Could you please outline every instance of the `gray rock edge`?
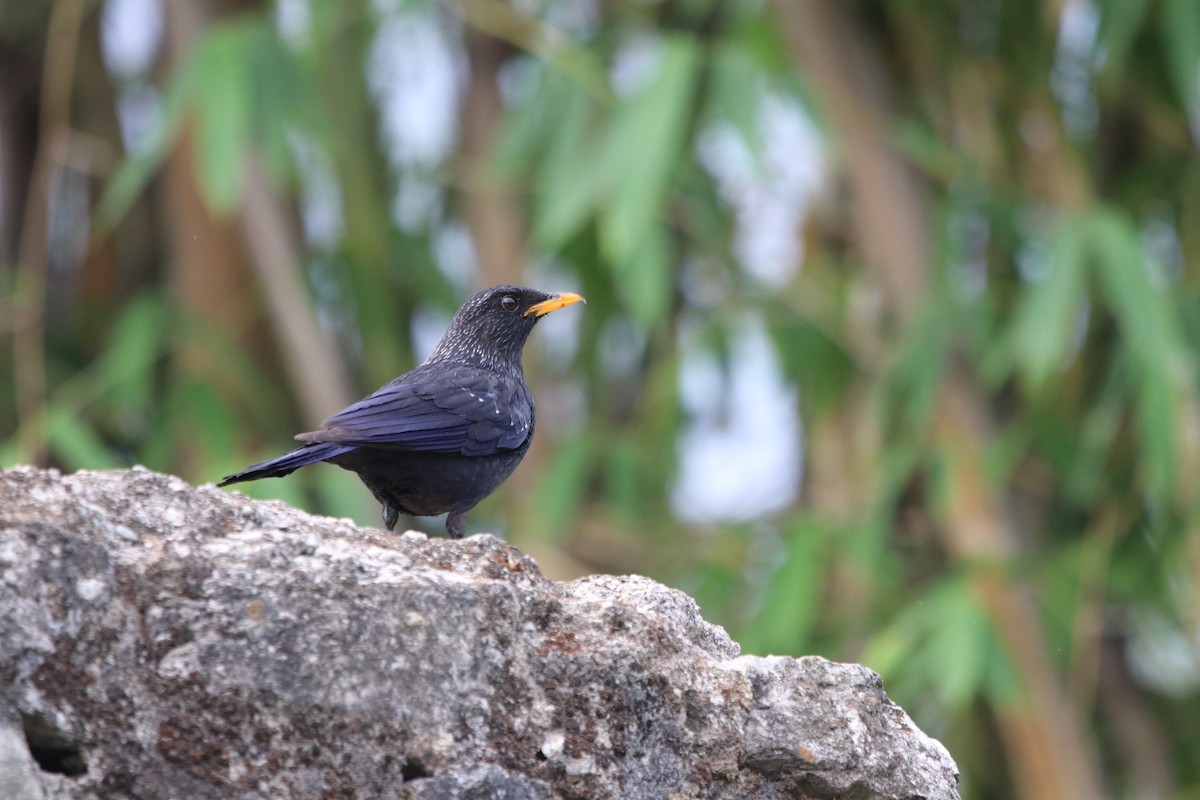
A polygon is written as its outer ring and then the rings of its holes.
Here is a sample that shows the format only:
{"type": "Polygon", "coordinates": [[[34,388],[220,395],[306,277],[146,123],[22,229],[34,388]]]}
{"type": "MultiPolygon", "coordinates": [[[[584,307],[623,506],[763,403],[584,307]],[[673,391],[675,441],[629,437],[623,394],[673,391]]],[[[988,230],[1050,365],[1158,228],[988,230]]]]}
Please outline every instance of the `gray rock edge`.
{"type": "Polygon", "coordinates": [[[139,468],[68,475],[20,466],[0,473],[0,785],[13,800],[60,798],[561,798],[869,798],[951,800],[957,797],[957,768],[948,753],[886,696],[879,676],[864,667],[821,659],[744,656],[723,629],[705,621],[692,598],[643,577],[595,576],[567,583],[549,581],[528,556],[487,534],[455,542],[411,532],[396,536],[203,486],[139,468]]]}

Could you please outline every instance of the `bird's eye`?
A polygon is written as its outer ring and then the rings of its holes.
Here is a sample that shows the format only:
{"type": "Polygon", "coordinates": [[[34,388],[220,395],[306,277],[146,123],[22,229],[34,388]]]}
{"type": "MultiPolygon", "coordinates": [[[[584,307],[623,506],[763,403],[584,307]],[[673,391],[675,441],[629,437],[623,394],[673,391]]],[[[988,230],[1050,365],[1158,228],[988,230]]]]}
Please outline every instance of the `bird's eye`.
{"type": "Polygon", "coordinates": [[[500,299],[500,304],[503,309],[507,311],[514,311],[517,309],[518,303],[517,299],[510,295],[505,295],[500,299]]]}

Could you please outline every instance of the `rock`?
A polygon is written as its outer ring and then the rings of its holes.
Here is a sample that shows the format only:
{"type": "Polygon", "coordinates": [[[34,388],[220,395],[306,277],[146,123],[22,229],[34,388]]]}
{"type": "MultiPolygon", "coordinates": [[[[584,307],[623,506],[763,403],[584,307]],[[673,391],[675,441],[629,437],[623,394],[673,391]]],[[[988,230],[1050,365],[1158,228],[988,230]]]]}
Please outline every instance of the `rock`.
{"type": "Polygon", "coordinates": [[[6,798],[411,798],[415,800],[751,798],[958,798],[956,765],[941,745],[922,734],[866,668],[819,659],[742,656],[723,630],[704,621],[691,598],[644,578],[599,576],[562,584],[545,579],[527,556],[487,534],[456,541],[365,529],[139,469],[70,475],[19,467],[0,473],[0,785],[6,798]]]}

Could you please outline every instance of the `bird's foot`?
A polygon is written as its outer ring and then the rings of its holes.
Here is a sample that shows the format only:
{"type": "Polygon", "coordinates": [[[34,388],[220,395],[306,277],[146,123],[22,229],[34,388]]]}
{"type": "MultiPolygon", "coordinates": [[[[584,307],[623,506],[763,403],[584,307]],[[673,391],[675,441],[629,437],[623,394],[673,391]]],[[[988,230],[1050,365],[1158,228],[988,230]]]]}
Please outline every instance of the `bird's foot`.
{"type": "Polygon", "coordinates": [[[464,538],[466,531],[466,511],[460,512],[452,512],[447,516],[446,525],[448,534],[451,539],[460,539],[464,538]]]}
{"type": "Polygon", "coordinates": [[[383,505],[383,519],[386,530],[390,531],[394,531],[399,519],[399,511],[392,503],[385,502],[383,505]]]}

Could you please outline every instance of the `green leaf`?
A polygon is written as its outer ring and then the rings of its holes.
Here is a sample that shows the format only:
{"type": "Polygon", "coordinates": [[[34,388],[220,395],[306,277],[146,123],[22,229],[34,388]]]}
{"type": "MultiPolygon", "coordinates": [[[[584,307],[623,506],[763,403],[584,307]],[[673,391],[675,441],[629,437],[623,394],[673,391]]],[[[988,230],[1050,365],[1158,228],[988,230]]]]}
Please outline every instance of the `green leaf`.
{"type": "Polygon", "coordinates": [[[546,114],[545,123],[552,132],[538,172],[534,208],[533,239],[546,250],[556,250],[579,231],[595,208],[602,181],[602,173],[598,159],[588,153],[595,145],[592,138],[595,115],[590,98],[571,84],[560,80],[546,82],[550,99],[557,101],[557,111],[552,115],[546,114]]]}
{"type": "Polygon", "coordinates": [[[259,148],[272,177],[279,181],[286,175],[292,158],[287,143],[288,128],[298,126],[310,131],[320,127],[314,117],[303,76],[272,26],[257,19],[241,20],[215,26],[200,40],[169,81],[161,119],[151,135],[148,147],[124,161],[103,195],[96,214],[99,231],[110,231],[127,212],[176,142],[186,120],[195,122],[193,147],[197,180],[206,202],[217,213],[228,213],[238,204],[247,153],[252,144],[259,148]]]}
{"type": "Polygon", "coordinates": [[[854,374],[855,368],[852,358],[842,347],[817,326],[804,319],[792,319],[785,323],[772,326],[771,331],[785,374],[801,387],[801,398],[806,408],[822,413],[833,409],[854,374]]]}
{"type": "Polygon", "coordinates": [[[1168,72],[1178,94],[1181,108],[1191,110],[1197,105],[1200,76],[1200,4],[1193,0],[1162,0],[1159,14],[1162,27],[1163,53],[1166,59],[1168,72]]]}
{"type": "Polygon", "coordinates": [[[928,621],[931,594],[910,603],[897,607],[896,612],[888,624],[877,630],[867,643],[861,657],[861,663],[868,666],[890,681],[894,677],[914,665],[914,656],[925,639],[925,632],[929,626],[928,621]]]}
{"type": "Polygon", "coordinates": [[[237,429],[232,409],[226,399],[217,388],[201,378],[184,380],[183,404],[181,409],[185,415],[186,424],[181,426],[194,438],[199,450],[205,458],[205,464],[211,465],[221,463],[227,454],[235,451],[235,433],[237,429]]]}
{"type": "Polygon", "coordinates": [[[1111,458],[1112,450],[1125,416],[1125,405],[1129,375],[1129,359],[1127,353],[1118,352],[1106,371],[1103,380],[1095,394],[1092,406],[1082,424],[1064,476],[1064,490],[1067,497],[1086,506],[1095,502],[1111,458]]]}
{"type": "Polygon", "coordinates": [[[1135,367],[1135,394],[1141,462],[1148,488],[1164,501],[1173,492],[1176,451],[1174,427],[1179,407],[1179,393],[1188,370],[1180,322],[1164,290],[1155,285],[1134,227],[1124,218],[1113,212],[1102,210],[1086,219],[1089,244],[1095,258],[1101,293],[1120,325],[1124,345],[1132,357],[1135,367]]]}
{"type": "Polygon", "coordinates": [[[1149,5],[1148,0],[1099,0],[1100,14],[1100,26],[1097,38],[1105,54],[1104,69],[1108,74],[1121,75],[1129,52],[1137,35],[1144,24],[1149,5]]]}
{"type": "Polygon", "coordinates": [[[749,90],[765,80],[752,54],[739,39],[720,43],[713,51],[710,64],[711,72],[711,87],[706,98],[706,111],[720,121],[732,124],[745,140],[752,151],[757,154],[761,152],[762,134],[760,123],[762,92],[749,90]]]}
{"type": "Polygon", "coordinates": [[[558,538],[564,533],[583,505],[595,448],[587,435],[577,435],[569,439],[556,442],[551,463],[541,475],[535,492],[537,517],[535,527],[552,538],[558,538]]]}
{"type": "Polygon", "coordinates": [[[930,662],[937,665],[938,680],[933,685],[943,703],[951,707],[964,707],[983,689],[988,662],[989,641],[991,637],[989,620],[977,602],[970,583],[964,580],[955,580],[944,586],[936,598],[932,613],[936,618],[930,641],[930,662]]]}
{"type": "Polygon", "coordinates": [[[1001,641],[994,635],[988,637],[986,651],[983,656],[987,668],[984,674],[984,684],[982,688],[991,702],[1001,707],[1020,702],[1027,697],[1027,691],[1001,641]]]}
{"type": "Polygon", "coordinates": [[[324,132],[322,121],[313,111],[316,106],[315,99],[308,90],[312,83],[299,67],[295,58],[272,29],[263,27],[253,31],[247,63],[253,85],[254,142],[272,179],[279,184],[291,174],[293,157],[289,136],[299,131],[310,132],[312,141],[320,141],[324,132]]]}
{"type": "Polygon", "coordinates": [[[1007,686],[1012,673],[992,631],[990,619],[975,597],[974,583],[969,576],[951,575],[902,608],[889,625],[871,639],[861,660],[887,678],[918,691],[925,686],[945,705],[956,708],[966,707],[980,693],[1007,686]]]}
{"type": "Polygon", "coordinates": [[[638,518],[643,494],[642,471],[639,466],[640,453],[626,441],[610,444],[606,466],[606,481],[607,499],[614,509],[627,520],[631,522],[638,518]]]}
{"type": "Polygon", "coordinates": [[[113,391],[115,401],[124,402],[149,393],[154,376],[154,367],[169,343],[167,309],[161,297],[153,294],[143,294],[128,301],[113,327],[106,350],[97,365],[97,379],[103,391],[113,391]]]}
{"type": "Polygon", "coordinates": [[[785,543],[786,551],[784,561],[771,577],[761,610],[756,616],[750,635],[754,642],[754,652],[799,654],[803,652],[809,640],[824,594],[825,574],[829,559],[829,530],[814,519],[801,519],[789,532],[785,543]]]}
{"type": "Polygon", "coordinates": [[[47,408],[46,425],[49,444],[55,456],[71,470],[84,469],[108,469],[123,466],[120,461],[95,433],[94,429],[81,418],[73,408],[53,404],[47,408]]]}
{"type": "Polygon", "coordinates": [[[1140,460],[1145,470],[1148,487],[1163,501],[1167,500],[1174,490],[1174,470],[1176,451],[1175,419],[1177,410],[1175,392],[1170,379],[1163,370],[1149,369],[1144,371],[1137,385],[1136,414],[1141,449],[1140,460]]]}
{"type": "Polygon", "coordinates": [[[133,154],[122,162],[113,178],[106,187],[97,207],[95,215],[98,234],[103,235],[113,230],[124,217],[160,167],[167,153],[177,140],[196,86],[197,70],[194,61],[190,60],[179,68],[167,87],[161,113],[148,137],[148,141],[143,150],[133,154]]]}
{"type": "Polygon", "coordinates": [[[600,210],[599,235],[601,250],[620,278],[620,287],[639,322],[649,326],[663,316],[670,302],[673,277],[666,237],[663,232],[664,210],[670,179],[684,150],[699,61],[699,50],[694,41],[680,35],[665,38],[657,75],[638,95],[618,107],[600,161],[607,194],[600,210]]]}
{"type": "Polygon", "coordinates": [[[665,38],[657,75],[640,94],[618,107],[608,138],[606,153],[602,158],[608,178],[609,194],[600,225],[601,244],[608,258],[618,264],[634,255],[634,250],[645,241],[647,228],[662,224],[662,209],[668,184],[684,146],[684,138],[691,109],[700,52],[693,40],[680,36],[665,38]]]}
{"type": "Polygon", "coordinates": [[[231,212],[239,202],[253,115],[254,95],[249,77],[245,30],[238,27],[215,32],[200,44],[197,55],[198,75],[195,111],[197,124],[195,146],[197,179],[206,200],[214,212],[221,214],[231,212]]]}
{"type": "Polygon", "coordinates": [[[288,414],[288,400],[284,391],[250,354],[238,336],[238,332],[222,326],[207,318],[186,317],[171,319],[170,333],[172,345],[196,354],[204,354],[204,364],[194,364],[191,371],[213,386],[229,404],[239,406],[249,414],[254,426],[265,432],[277,431],[281,435],[291,433],[290,429],[280,429],[288,414]]]}
{"type": "MultiPolygon", "coordinates": [[[[531,85],[527,88],[519,86],[509,104],[507,112],[500,120],[500,128],[489,155],[490,165],[499,179],[508,182],[520,180],[525,172],[545,163],[549,147],[561,144],[562,138],[551,129],[564,121],[563,111],[572,94],[554,74],[541,65],[522,59],[517,70],[519,82],[528,81],[531,85]],[[553,108],[557,108],[559,113],[551,113],[553,108]]],[[[582,99],[582,92],[573,95],[582,99]]]]}
{"type": "Polygon", "coordinates": [[[1012,356],[1021,369],[1024,379],[1036,391],[1043,389],[1050,378],[1062,367],[1080,320],[1079,315],[1086,298],[1084,246],[1083,236],[1077,225],[1066,225],[1055,234],[1049,245],[1049,273],[1039,282],[1027,285],[1018,310],[1012,338],[1012,356]]]}
{"type": "Polygon", "coordinates": [[[883,418],[889,421],[891,430],[908,439],[920,438],[930,423],[939,388],[949,343],[949,306],[935,301],[929,304],[928,308],[907,330],[897,348],[897,356],[877,401],[883,404],[883,418]]]}
{"type": "Polygon", "coordinates": [[[661,320],[671,301],[674,276],[668,243],[664,231],[656,227],[650,227],[642,232],[644,238],[630,254],[613,264],[612,268],[618,277],[617,290],[637,321],[646,328],[652,327],[661,320]]]}

